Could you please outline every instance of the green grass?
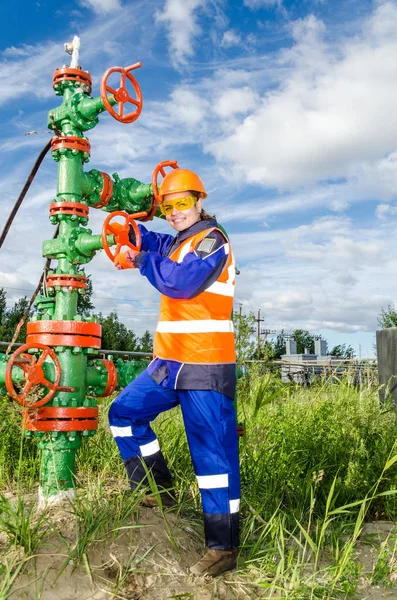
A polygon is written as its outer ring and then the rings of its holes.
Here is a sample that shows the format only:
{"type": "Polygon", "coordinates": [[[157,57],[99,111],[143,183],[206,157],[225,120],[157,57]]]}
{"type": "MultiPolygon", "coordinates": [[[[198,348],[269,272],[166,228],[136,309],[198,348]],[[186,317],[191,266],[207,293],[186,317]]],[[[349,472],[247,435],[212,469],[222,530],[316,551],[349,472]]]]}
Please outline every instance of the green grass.
{"type": "Polygon", "coordinates": [[[40,459],[36,444],[24,438],[21,434],[21,420],[22,420],[20,407],[7,396],[0,397],[0,488],[14,487],[16,480],[27,488],[32,487],[34,483],[38,481],[40,464],[40,459]]]}
{"type": "Polygon", "coordinates": [[[137,517],[140,494],[123,493],[122,491],[105,488],[101,478],[87,480],[84,491],[78,494],[74,500],[70,502],[68,511],[75,526],[74,536],[71,540],[58,533],[64,544],[67,557],[58,575],[59,577],[69,564],[75,568],[81,564],[85,566],[88,575],[91,579],[91,574],[88,557],[88,551],[95,545],[112,543],[121,532],[140,528],[139,524],[134,523],[137,517]]]}
{"type": "MultiPolygon", "coordinates": [[[[324,513],[329,493],[333,486],[333,501],[341,505],[363,499],[379,478],[397,439],[397,414],[385,406],[380,406],[376,389],[364,388],[360,390],[344,382],[339,384],[325,383],[308,389],[281,384],[268,374],[263,377],[255,376],[249,384],[242,382],[239,397],[239,410],[245,423],[246,433],[241,445],[241,460],[243,496],[265,520],[278,508],[287,514],[289,523],[297,519],[306,521],[311,505],[313,484],[316,488],[313,517],[320,517],[324,513]]],[[[371,506],[372,514],[381,511],[394,519],[393,504],[380,499],[371,506]]],[[[397,479],[397,470],[394,465],[385,476],[379,491],[395,486],[397,479]]]]}
{"type": "MultiPolygon", "coordinates": [[[[240,576],[249,588],[270,598],[275,591],[281,597],[293,600],[315,598],[330,599],[354,597],[360,576],[360,567],[355,558],[355,549],[365,520],[376,518],[395,519],[397,514],[397,415],[390,405],[380,405],[376,385],[355,388],[347,379],[339,383],[320,382],[309,389],[283,383],[273,375],[251,367],[249,378],[239,381],[238,420],[245,423],[245,435],[240,441],[241,474],[242,478],[240,576]]],[[[75,540],[65,540],[65,554],[73,564],[84,564],[89,574],[88,551],[91,546],[115,539],[127,527],[133,527],[139,495],[122,494],[128,486],[121,459],[107,426],[106,415],[110,399],[101,400],[101,422],[97,435],[82,447],[77,456],[77,482],[84,490],[69,507],[76,524],[75,540]]],[[[201,521],[200,498],[190,459],[180,411],[176,409],[159,417],[154,425],[164,454],[173,473],[183,515],[193,526],[201,521]]],[[[21,440],[19,415],[8,401],[1,399],[0,404],[0,422],[4,424],[0,449],[0,472],[3,489],[30,489],[38,477],[38,454],[34,442],[21,440]]],[[[394,569],[395,543],[392,550],[382,546],[371,579],[373,583],[388,580],[394,569]]],[[[128,574],[136,569],[140,557],[134,556],[130,563],[120,566],[115,589],[119,592],[128,574]]],[[[177,546],[165,510],[164,517],[171,547],[177,546]]],[[[26,520],[16,505],[19,530],[26,530],[26,520]]],[[[23,546],[23,535],[14,534],[14,543],[23,546]]],[[[3,518],[0,530],[6,531],[3,518]]]]}

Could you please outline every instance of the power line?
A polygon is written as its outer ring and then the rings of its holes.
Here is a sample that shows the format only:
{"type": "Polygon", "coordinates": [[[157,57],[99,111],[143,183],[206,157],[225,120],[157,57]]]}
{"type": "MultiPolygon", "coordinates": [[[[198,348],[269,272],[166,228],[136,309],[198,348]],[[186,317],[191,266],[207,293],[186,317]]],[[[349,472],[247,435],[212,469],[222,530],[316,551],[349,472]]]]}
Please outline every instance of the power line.
{"type": "MultiPolygon", "coordinates": [[[[99,300],[103,300],[107,301],[116,300],[119,302],[142,302],[138,299],[126,298],[116,298],[118,299],[112,298],[102,297],[92,293],[91,297],[96,299],[99,300]]],[[[20,288],[0,285],[0,288],[7,289],[30,292],[34,291],[34,289],[32,288],[20,288]]],[[[146,300],[143,302],[153,304],[159,305],[159,301],[150,300],[146,300]]],[[[14,302],[11,300],[6,300],[6,302],[14,302]]]]}
{"type": "MultiPolygon", "coordinates": [[[[158,316],[158,312],[153,311],[153,312],[140,309],[136,309],[132,308],[130,311],[126,310],[118,310],[116,306],[115,308],[96,309],[96,308],[86,312],[89,314],[93,314],[100,313],[105,315],[109,315],[113,312],[117,312],[117,315],[121,315],[125,316],[138,314],[141,316],[146,315],[149,317],[154,317],[158,316]]],[[[15,303],[7,300],[6,303],[15,307],[15,303]]]]}

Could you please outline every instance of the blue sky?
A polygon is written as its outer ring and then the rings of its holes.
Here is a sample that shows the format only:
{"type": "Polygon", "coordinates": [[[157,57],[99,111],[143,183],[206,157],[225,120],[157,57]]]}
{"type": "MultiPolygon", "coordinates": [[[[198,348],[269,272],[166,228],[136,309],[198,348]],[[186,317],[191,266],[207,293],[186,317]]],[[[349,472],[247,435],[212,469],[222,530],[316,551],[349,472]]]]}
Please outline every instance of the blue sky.
{"type": "MultiPolygon", "coordinates": [[[[180,165],[198,171],[210,193],[205,206],[229,231],[240,271],[235,300],[246,312],[260,309],[268,327],[290,331],[300,326],[328,339],[330,345],[348,342],[364,355],[371,355],[378,313],[397,298],[395,243],[397,229],[395,195],[397,180],[397,32],[397,1],[341,0],[249,0],[228,2],[217,0],[158,0],[135,2],[125,0],[15,1],[2,9],[0,61],[0,169],[2,185],[0,228],[4,223],[34,161],[50,135],[45,132],[47,111],[60,102],[52,90],[53,70],[70,61],[62,46],[76,34],[81,37],[80,64],[93,75],[93,95],[98,95],[101,75],[109,66],[125,66],[141,60],[144,66],[136,72],[145,102],[141,117],[131,125],[120,124],[105,113],[96,129],[88,133],[92,148],[90,167],[150,182],[152,169],[160,160],[177,159],[180,165]],[[40,134],[26,136],[33,129],[40,134]]],[[[0,285],[6,288],[10,303],[35,287],[42,268],[41,243],[54,232],[47,218],[48,203],[55,198],[56,165],[48,156],[27,197],[2,250],[0,285]]],[[[101,252],[87,268],[94,283],[96,308],[106,314],[115,308],[125,323],[140,333],[155,326],[158,303],[157,294],[137,272],[117,272],[101,252]]],[[[90,228],[98,233],[105,216],[101,211],[91,211],[90,228]]],[[[166,232],[167,224],[154,221],[148,227],[166,232]]]]}

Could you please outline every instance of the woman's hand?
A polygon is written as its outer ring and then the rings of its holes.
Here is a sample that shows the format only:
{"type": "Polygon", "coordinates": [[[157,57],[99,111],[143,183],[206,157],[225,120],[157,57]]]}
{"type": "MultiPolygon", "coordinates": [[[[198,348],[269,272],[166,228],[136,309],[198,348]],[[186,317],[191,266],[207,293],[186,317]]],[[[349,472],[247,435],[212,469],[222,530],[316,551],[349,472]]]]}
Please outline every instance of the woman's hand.
{"type": "Polygon", "coordinates": [[[131,249],[120,253],[115,256],[114,264],[117,270],[121,270],[135,268],[135,258],[140,253],[131,249]]]}

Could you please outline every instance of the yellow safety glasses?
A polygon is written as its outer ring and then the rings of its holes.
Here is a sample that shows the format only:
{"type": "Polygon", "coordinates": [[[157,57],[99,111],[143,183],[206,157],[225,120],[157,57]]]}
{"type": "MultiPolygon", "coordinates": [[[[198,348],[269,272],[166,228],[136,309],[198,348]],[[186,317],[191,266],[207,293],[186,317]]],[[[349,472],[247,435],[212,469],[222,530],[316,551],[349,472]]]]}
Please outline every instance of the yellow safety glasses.
{"type": "Polygon", "coordinates": [[[171,214],[174,209],[179,211],[183,211],[193,207],[197,200],[197,198],[193,196],[187,196],[185,197],[177,198],[166,201],[160,204],[160,209],[163,215],[167,216],[171,214]]]}

